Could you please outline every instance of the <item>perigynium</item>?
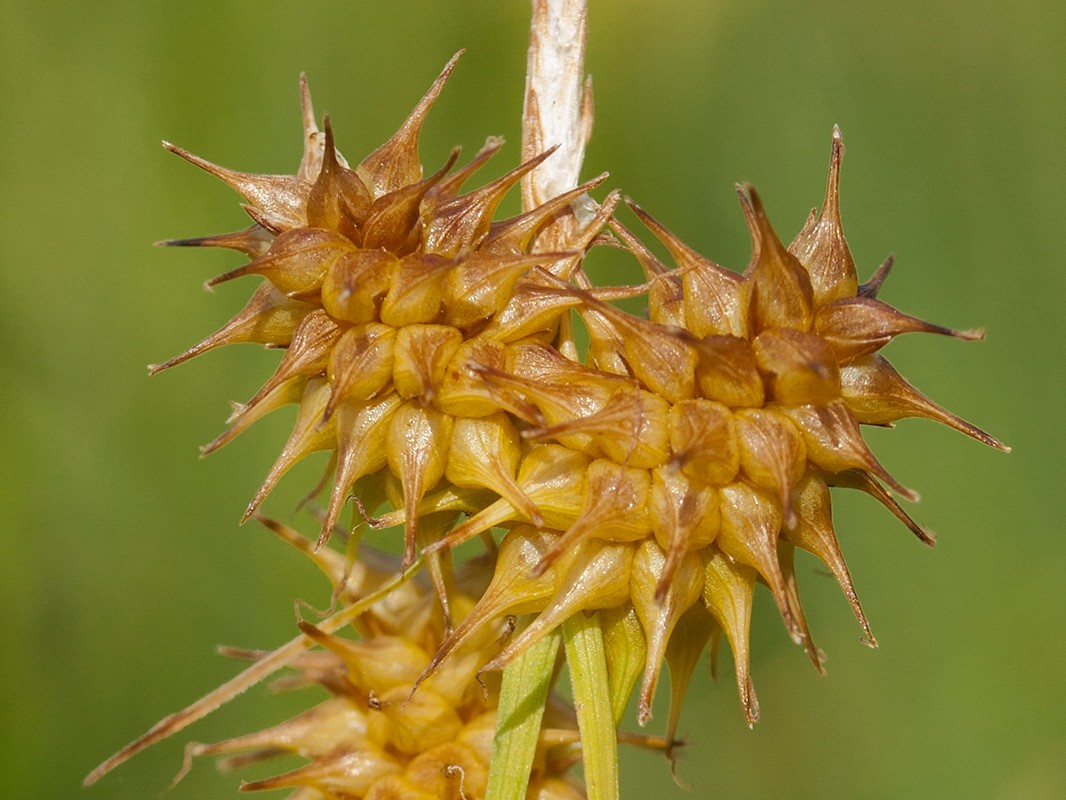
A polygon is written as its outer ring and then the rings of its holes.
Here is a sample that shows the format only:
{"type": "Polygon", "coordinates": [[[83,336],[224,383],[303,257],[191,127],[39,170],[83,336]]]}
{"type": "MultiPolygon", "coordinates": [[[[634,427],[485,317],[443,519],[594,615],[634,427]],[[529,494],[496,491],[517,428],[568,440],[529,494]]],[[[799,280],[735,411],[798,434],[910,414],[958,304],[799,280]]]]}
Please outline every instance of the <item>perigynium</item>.
{"type": "MultiPolygon", "coordinates": [[[[830,488],[845,487],[871,493],[928,545],[935,541],[894,499],[917,497],[886,471],[864,442],[860,428],[917,416],[939,421],[1002,450],[1001,443],[922,396],[879,353],[895,336],[916,331],[979,340],[981,332],[952,330],[908,316],[876,298],[891,260],[861,283],[841,227],[839,189],[843,143],[834,129],[825,201],[787,247],[774,230],[753,187],[737,189],[753,242],[749,266],[738,274],[696,253],[634,202],[627,204],[676,263],[670,268],[614,216],[621,195],[615,191],[578,219],[574,209],[606,175],[565,192],[513,218],[495,219],[505,192],[553,154],[549,149],[475,190],[462,189],[503,143],[494,138],[457,170],[458,152],[426,178],[417,153],[419,131],[457,61],[452,59],[394,137],[353,167],[339,154],[328,120],[319,128],[303,81],[304,149],[295,175],[260,175],[228,170],[167,144],[168,148],[237,189],[254,224],[241,232],[166,243],[234,248],[251,260],[208,284],[254,276],[260,281],[246,307],[220,330],[152,371],[171,367],[224,344],[254,342],[284,351],[276,370],[249,401],[236,405],[228,430],[203,449],[212,452],[282,405],[298,405],[294,430],[246,512],[250,518],[291,465],[317,450],[331,453],[320,533],[313,547],[276,522],[269,525],[313,556],[331,577],[342,610],[328,627],[303,624],[296,644],[268,656],[255,681],[284,664],[298,671],[287,683],[320,684],[331,699],[279,727],[213,745],[192,745],[191,755],[251,751],[230,765],[289,751],[309,759],[306,767],[243,788],[294,787],[293,798],[482,797],[490,790],[493,753],[505,752],[507,724],[497,723],[498,671],[510,667],[568,626],[592,626],[606,676],[611,738],[639,680],[638,720],[647,723],[663,663],[670,663],[671,703],[665,738],[628,737],[640,744],[671,749],[687,685],[707,644],[714,659],[723,633],[733,651],[741,704],[750,725],[759,714],[750,668],[750,624],[756,583],[768,587],[787,631],[820,672],[824,666],[800,601],[793,552],[805,549],[823,561],[843,589],[871,647],[876,645],[833,528],[830,488]],[[631,252],[647,276],[641,286],[595,287],[581,266],[588,249],[609,241],[631,252]],[[391,577],[370,566],[360,539],[401,529],[403,556],[391,577]],[[457,564],[452,548],[478,536],[485,553],[457,564]],[[624,313],[612,300],[646,296],[648,318],[624,313]],[[583,325],[590,343],[582,354],[573,346],[572,325],[583,325]],[[432,593],[406,578],[424,563],[432,593]],[[344,556],[329,547],[331,536],[347,542],[344,556]],[[562,247],[555,222],[570,219],[562,247]],[[360,641],[337,635],[350,622],[360,641]],[[550,248],[540,234],[553,225],[550,248]]],[[[545,799],[578,794],[561,776],[590,746],[590,725],[553,700],[513,782],[545,799]]],[[[158,727],[105,764],[92,778],[209,710],[206,705],[158,727]]],[[[552,649],[529,687],[558,675],[552,649]]]]}

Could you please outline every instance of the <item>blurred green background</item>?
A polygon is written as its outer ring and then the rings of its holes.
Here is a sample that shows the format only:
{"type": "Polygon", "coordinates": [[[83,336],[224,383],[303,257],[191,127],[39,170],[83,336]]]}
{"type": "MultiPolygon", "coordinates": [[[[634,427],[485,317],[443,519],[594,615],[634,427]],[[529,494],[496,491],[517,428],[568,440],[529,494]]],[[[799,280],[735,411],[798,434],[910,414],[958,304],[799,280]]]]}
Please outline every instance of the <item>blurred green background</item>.
{"type": "MultiPolygon", "coordinates": [[[[906,336],[887,351],[896,366],[926,393],[1015,446],[1008,457],[921,420],[868,436],[885,465],[925,497],[914,514],[941,535],[929,551],[867,497],[840,497],[837,526],[881,649],[869,651],[837,587],[811,559],[799,564],[808,614],[830,662],[822,680],[787,638],[767,593],[758,597],[753,664],[763,715],[754,732],[744,725],[726,657],[718,684],[698,676],[680,729],[690,742],[677,771],[692,791],[677,789],[662,758],[623,750],[624,796],[754,798],[1058,798],[1066,796],[1066,538],[1060,510],[1064,379],[1062,232],[1066,187],[1062,135],[1066,117],[1066,7],[1056,2],[649,2],[592,0],[588,67],[596,87],[597,121],[585,175],[601,171],[700,251],[735,268],[745,264],[748,242],[732,186],[752,180],[786,241],[822,197],[832,124],[840,123],[848,146],[843,189],[845,228],[864,277],[891,251],[898,264],[881,297],[903,310],[946,325],[987,328],[983,344],[906,336]]],[[[221,164],[257,172],[292,171],[301,153],[296,76],[307,70],[319,112],[331,114],[341,149],[356,160],[389,136],[453,52],[468,49],[425,129],[423,157],[434,168],[457,143],[470,154],[489,133],[508,137],[497,171],[517,162],[528,10],[523,2],[183,2],[0,2],[0,293],[2,469],[0,491],[0,796],[104,799],[156,797],[180,766],[183,741],[215,739],[279,719],[308,700],[254,692],[83,791],[80,778],[122,744],[236,672],[236,666],[212,653],[218,643],[267,648],[293,635],[293,598],[327,604],[326,587],[311,568],[255,526],[235,526],[292,423],[281,413],[204,462],[195,449],[222,430],[229,399],[247,399],[278,357],[251,347],[221,351],[149,381],[143,368],[196,342],[244,303],[248,283],[203,294],[201,281],[240,263],[235,253],[152,249],[152,240],[232,230],[245,222],[232,192],[158,147],[163,137],[221,164]]],[[[236,781],[203,762],[169,798],[233,797],[236,781]]],[[[316,474],[317,464],[285,480],[267,510],[285,517],[316,474]]],[[[661,701],[651,729],[661,730],[667,710],[661,701]]]]}

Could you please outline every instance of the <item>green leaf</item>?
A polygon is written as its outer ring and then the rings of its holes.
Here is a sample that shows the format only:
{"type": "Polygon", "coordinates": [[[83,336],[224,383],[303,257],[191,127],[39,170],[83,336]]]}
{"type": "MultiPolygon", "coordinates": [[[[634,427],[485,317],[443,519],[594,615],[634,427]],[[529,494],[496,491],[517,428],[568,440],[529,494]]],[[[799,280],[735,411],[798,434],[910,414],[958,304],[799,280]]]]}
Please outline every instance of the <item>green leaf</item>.
{"type": "Polygon", "coordinates": [[[524,800],[539,737],[542,718],[552,679],[561,637],[559,633],[553,632],[543,638],[504,669],[497,718],[497,724],[485,800],[524,800]]]}
{"type": "Polygon", "coordinates": [[[567,660],[570,672],[581,740],[588,800],[615,800],[619,797],[617,741],[611,701],[603,634],[598,615],[589,616],[579,612],[568,619],[562,626],[567,660]]]}

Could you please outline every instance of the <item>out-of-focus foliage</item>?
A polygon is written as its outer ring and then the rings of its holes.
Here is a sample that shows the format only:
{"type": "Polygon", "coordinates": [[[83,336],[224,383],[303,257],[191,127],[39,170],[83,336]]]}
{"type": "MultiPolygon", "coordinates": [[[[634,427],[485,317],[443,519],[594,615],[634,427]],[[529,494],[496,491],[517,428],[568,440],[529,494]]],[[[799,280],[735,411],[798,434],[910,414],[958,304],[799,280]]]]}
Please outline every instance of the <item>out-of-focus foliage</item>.
{"type": "MultiPolygon", "coordinates": [[[[758,596],[753,661],[764,714],[753,733],[744,724],[726,661],[719,686],[696,680],[680,730],[691,742],[678,771],[703,796],[760,797],[1060,797],[1066,786],[1066,725],[1059,711],[1066,682],[1064,539],[1056,501],[1066,343],[1058,325],[1066,284],[1057,255],[1066,190],[1063,148],[1066,12],[1053,3],[902,4],[683,2],[657,5],[592,0],[588,64],[596,89],[597,121],[585,175],[601,172],[703,254],[740,269],[749,243],[732,187],[737,179],[754,182],[786,239],[821,199],[832,124],[844,131],[843,218],[862,279],[891,251],[898,261],[881,297],[915,315],[957,327],[986,327],[987,342],[966,346],[947,340],[898,341],[886,354],[924,392],[1015,446],[1006,457],[927,422],[903,422],[892,436],[868,436],[889,471],[925,495],[913,513],[941,535],[937,550],[924,549],[871,500],[843,497],[836,526],[881,648],[868,651],[834,582],[812,558],[799,560],[806,607],[830,674],[820,679],[781,633],[768,592],[758,596]]],[[[517,162],[528,12],[522,3],[311,4],[185,3],[179,7],[108,0],[88,6],[59,0],[45,4],[9,2],[0,9],[0,291],[2,476],[0,484],[0,788],[25,797],[77,797],[82,775],[132,736],[234,673],[236,666],[210,653],[216,643],[266,648],[291,636],[291,597],[329,604],[312,570],[259,530],[235,525],[292,421],[290,413],[200,463],[195,448],[221,431],[227,411],[218,397],[247,400],[278,355],[227,349],[148,381],[143,370],[229,318],[245,299],[245,289],[223,286],[204,298],[198,283],[241,262],[237,254],[154,251],[149,242],[244,224],[235,196],[158,147],[164,137],[217,162],[253,171],[291,171],[299,160],[297,75],[306,70],[319,108],[330,114],[345,152],[366,152],[390,134],[452,52],[468,49],[424,130],[424,162],[435,166],[455,143],[471,154],[490,133],[509,139],[496,170],[517,162]]],[[[83,794],[87,798],[154,797],[181,764],[179,742],[145,754],[83,794]]],[[[281,719],[289,699],[242,701],[190,732],[206,741],[281,719]]],[[[684,797],[655,756],[622,750],[624,793],[684,797]]],[[[234,781],[201,764],[169,797],[230,796],[234,781]]],[[[270,513],[287,515],[318,465],[271,497],[270,513]]],[[[608,276],[624,262],[608,253],[591,258],[608,276]]]]}

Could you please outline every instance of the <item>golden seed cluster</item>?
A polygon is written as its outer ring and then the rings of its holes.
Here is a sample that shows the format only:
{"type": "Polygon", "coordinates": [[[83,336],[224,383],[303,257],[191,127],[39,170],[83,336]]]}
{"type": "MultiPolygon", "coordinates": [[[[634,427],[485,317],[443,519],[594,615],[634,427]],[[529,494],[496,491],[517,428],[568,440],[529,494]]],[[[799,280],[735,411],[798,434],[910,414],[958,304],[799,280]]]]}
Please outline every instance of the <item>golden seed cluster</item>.
{"type": "MultiPolygon", "coordinates": [[[[378,632],[361,645],[308,631],[324,648],[298,664],[308,681],[325,685],[335,696],[310,713],[316,732],[358,730],[372,748],[343,756],[385,765],[382,781],[402,781],[420,757],[463,763],[468,798],[484,770],[489,706],[465,706],[483,676],[508,664],[575,613],[598,611],[609,647],[614,694],[626,697],[639,679],[639,720],[647,721],[663,661],[671,662],[670,740],[688,679],[708,642],[714,655],[723,632],[733,651],[744,714],[754,724],[759,710],[750,675],[749,630],[755,583],[768,586],[789,634],[823,668],[799,599],[793,551],[808,550],[825,563],[844,591],[872,647],[875,643],[833,529],[830,487],[850,487],[872,494],[929,544],[932,535],[908,517],[893,496],[916,497],[885,470],[862,440],[861,424],[887,425],[910,415],[934,419],[998,448],[999,442],[929,400],[903,379],[878,352],[896,336],[913,331],[980,339],[980,332],[951,330],[904,315],[876,298],[890,261],[861,285],[840,224],[838,189],[843,146],[835,130],[824,204],[787,247],[774,232],[754,188],[738,191],[752,239],[752,260],[741,275],[698,255],[636,204],[628,205],[676,262],[670,268],[613,216],[620,196],[612,192],[564,247],[542,252],[539,235],[603,180],[603,176],[516,217],[495,219],[503,194],[545,159],[550,150],[475,190],[462,188],[502,145],[493,138],[462,168],[456,151],[440,170],[424,178],[416,148],[422,123],[455,64],[454,58],[392,139],[353,167],[337,152],[328,120],[320,132],[303,83],[304,155],[295,176],[258,175],[227,170],[167,145],[239,191],[255,224],[237,233],[169,243],[237,248],[251,260],[210,284],[253,274],[262,280],[246,307],[215,334],[152,371],[167,368],[225,343],[254,342],[285,350],[277,369],[251,400],[236,407],[229,430],[204,449],[211,452],[281,405],[298,405],[294,430],[246,514],[252,516],[286,470],[313,451],[331,452],[319,549],[338,531],[356,540],[364,530],[403,526],[405,568],[422,555],[435,592],[435,611],[419,606],[426,622],[378,632]],[[641,265],[648,281],[640,287],[596,287],[581,268],[586,250],[607,238],[623,245],[641,265]],[[451,548],[477,536],[485,542],[488,574],[482,592],[463,592],[451,548]],[[364,678],[363,647],[389,649],[383,660],[400,671],[383,682],[364,678]],[[493,650],[501,620],[523,615],[533,620],[493,650]],[[645,294],[649,317],[630,316],[610,300],[645,294]],[[576,316],[588,332],[588,351],[578,358],[567,331],[576,316]],[[410,728],[423,723],[443,737],[439,743],[410,728]],[[350,525],[340,522],[347,505],[355,505],[350,525]]],[[[325,742],[296,751],[312,760],[298,784],[283,777],[248,787],[312,786],[316,797],[417,796],[308,778],[332,764],[325,742]]],[[[303,716],[276,731],[199,750],[226,753],[232,746],[292,749],[269,738],[306,725],[303,716]]]]}
{"type": "MultiPolygon", "coordinates": [[[[270,728],[211,744],[190,743],[180,781],[196,756],[222,756],[221,768],[232,769],[291,754],[307,760],[305,765],[273,777],[242,783],[242,790],[292,789],[292,800],[459,800],[485,796],[499,697],[498,681],[479,683],[474,679],[479,666],[498,649],[499,630],[440,670],[413,693],[416,681],[442,640],[445,629],[444,613],[431,588],[412,580],[371,605],[352,622],[358,639],[332,634],[304,621],[300,630],[322,648],[301,653],[288,664],[297,674],[277,680],[275,688],[294,689],[317,685],[328,697],[307,711],[270,728]]],[[[545,800],[578,800],[586,795],[563,775],[580,756],[577,724],[572,710],[556,696],[546,708],[529,785],[530,796],[545,800]]],[[[335,598],[348,609],[394,578],[385,560],[378,555],[376,567],[362,564],[355,571],[341,554],[326,548],[312,556],[334,584],[335,598]]],[[[483,558],[466,562],[458,573],[453,607],[467,610],[475,601],[466,593],[483,587],[492,563],[483,558]]],[[[300,535],[282,523],[260,518],[272,530],[307,553],[310,548],[300,535]]],[[[256,659],[263,654],[229,650],[228,656],[256,659]]]]}

